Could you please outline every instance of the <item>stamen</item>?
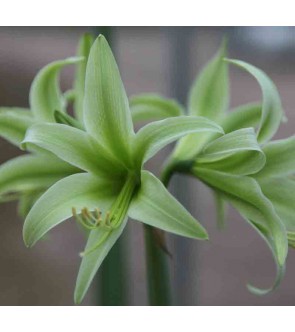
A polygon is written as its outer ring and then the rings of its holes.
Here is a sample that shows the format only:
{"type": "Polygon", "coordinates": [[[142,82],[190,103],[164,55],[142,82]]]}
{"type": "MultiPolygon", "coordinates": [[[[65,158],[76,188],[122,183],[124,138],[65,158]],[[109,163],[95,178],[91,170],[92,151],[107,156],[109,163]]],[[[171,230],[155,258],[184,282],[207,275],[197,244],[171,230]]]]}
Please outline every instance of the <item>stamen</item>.
{"type": "Polygon", "coordinates": [[[96,208],[94,212],[90,212],[86,207],[82,208],[81,213],[77,214],[76,208],[72,207],[72,214],[78,223],[88,230],[94,230],[100,227],[104,230],[109,231],[113,230],[114,228],[112,224],[110,215],[111,215],[110,211],[106,212],[106,216],[103,220],[101,217],[102,214],[100,210],[96,208]]]}
{"type": "Polygon", "coordinates": [[[76,209],[74,208],[72,208],[72,214],[73,216],[76,220],[79,223],[85,228],[88,230],[92,230],[96,228],[97,227],[94,223],[90,221],[88,215],[90,215],[88,210],[86,208],[82,209],[81,214],[81,216],[77,214],[76,209]]]}
{"type": "Polygon", "coordinates": [[[96,226],[97,222],[97,220],[94,215],[90,213],[86,207],[82,209],[82,214],[86,220],[90,223],[91,223],[91,226],[96,226]]]}
{"type": "Polygon", "coordinates": [[[78,215],[76,209],[72,207],[72,214],[75,219],[82,225],[89,230],[94,230],[101,229],[102,233],[97,243],[91,248],[81,253],[80,256],[82,257],[96,250],[99,246],[103,244],[115,229],[119,228],[123,221],[126,217],[129,205],[136,187],[137,182],[134,176],[129,176],[126,181],[120,193],[117,198],[112,205],[109,211],[107,211],[104,218],[102,218],[102,212],[96,208],[93,212],[89,211],[86,207],[82,208],[80,215],[78,215]]]}

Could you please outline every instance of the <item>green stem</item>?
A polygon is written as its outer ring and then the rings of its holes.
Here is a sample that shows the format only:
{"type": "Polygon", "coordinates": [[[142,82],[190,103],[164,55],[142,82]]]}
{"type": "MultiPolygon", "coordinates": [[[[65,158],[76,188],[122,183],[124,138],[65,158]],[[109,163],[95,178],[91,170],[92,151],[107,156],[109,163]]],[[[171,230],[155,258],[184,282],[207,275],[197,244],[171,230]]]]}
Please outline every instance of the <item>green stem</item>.
{"type": "MultiPolygon", "coordinates": [[[[158,231],[156,228],[146,225],[144,226],[146,257],[147,278],[148,286],[148,290],[149,304],[153,306],[167,306],[172,305],[171,282],[170,277],[168,260],[169,258],[167,254],[159,244],[157,240],[156,232],[158,231]]],[[[167,164],[162,173],[161,179],[164,185],[167,187],[172,176],[174,170],[175,164],[171,163],[167,164]]]]}
{"type": "Polygon", "coordinates": [[[161,180],[163,184],[167,187],[173,174],[176,173],[180,173],[188,175],[192,174],[191,173],[191,169],[194,163],[194,160],[179,160],[170,158],[166,163],[166,164],[163,169],[161,176],[161,180]]]}
{"type": "Polygon", "coordinates": [[[148,290],[149,304],[153,306],[167,306],[171,305],[171,292],[170,275],[168,269],[168,256],[163,250],[157,243],[155,239],[155,228],[154,228],[145,224],[144,228],[145,236],[146,258],[147,277],[148,285],[148,290]]]}
{"type": "Polygon", "coordinates": [[[126,273],[125,264],[126,264],[124,251],[125,247],[125,239],[123,235],[116,243],[111,250],[107,257],[103,263],[102,268],[99,274],[100,284],[99,295],[99,304],[105,306],[119,306],[128,305],[127,300],[126,273]]]}

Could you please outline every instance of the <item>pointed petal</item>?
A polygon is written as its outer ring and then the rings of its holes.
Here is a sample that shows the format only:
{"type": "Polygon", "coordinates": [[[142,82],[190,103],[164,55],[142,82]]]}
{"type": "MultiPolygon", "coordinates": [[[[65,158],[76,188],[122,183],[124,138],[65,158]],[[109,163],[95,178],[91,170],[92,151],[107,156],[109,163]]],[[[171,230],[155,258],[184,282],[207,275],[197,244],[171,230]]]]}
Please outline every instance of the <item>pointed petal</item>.
{"type": "Polygon", "coordinates": [[[39,120],[49,122],[55,122],[53,114],[55,110],[64,111],[65,100],[60,90],[59,83],[59,73],[62,68],[67,65],[74,64],[82,60],[82,58],[69,58],[67,59],[53,62],[41,69],[35,78],[31,86],[29,100],[30,98],[30,105],[32,112],[38,121],[39,120]]]}
{"type": "Polygon", "coordinates": [[[194,174],[211,187],[220,192],[235,206],[241,205],[243,208],[242,212],[238,207],[238,211],[244,216],[244,210],[248,213],[245,217],[250,220],[261,225],[269,232],[276,257],[280,266],[284,266],[288,250],[288,245],[287,241],[286,230],[281,220],[277,214],[271,202],[264,196],[258,183],[253,178],[245,176],[238,176],[216,171],[194,167],[194,174]]]}
{"type": "Polygon", "coordinates": [[[35,122],[30,111],[31,110],[20,108],[0,107],[0,136],[2,137],[14,145],[19,146],[25,135],[27,129],[35,122]]]}
{"type": "Polygon", "coordinates": [[[228,64],[223,59],[226,55],[226,45],[224,40],[223,43],[215,56],[205,67],[195,81],[189,94],[189,111],[191,115],[205,116],[210,119],[215,120],[219,118],[228,108],[229,104],[229,94],[228,71],[228,64]]]}
{"type": "Polygon", "coordinates": [[[66,113],[56,110],[55,112],[54,110],[54,118],[56,123],[69,125],[69,126],[83,130],[85,130],[84,129],[80,122],[71,116],[66,113]]]}
{"type": "MultiPolygon", "coordinates": [[[[111,249],[122,233],[127,223],[128,218],[125,218],[121,225],[116,229],[112,231],[107,240],[102,243],[96,250],[90,253],[83,256],[82,262],[80,267],[76,283],[74,298],[76,304],[79,304],[83,299],[95,275],[103,261],[111,249]]],[[[104,234],[101,228],[96,229],[98,230],[94,230],[90,233],[85,250],[86,251],[94,247],[100,240],[104,234]]]]}
{"type": "Polygon", "coordinates": [[[179,116],[177,117],[169,118],[164,120],[153,122],[139,130],[135,137],[134,143],[135,157],[139,166],[156,154],[161,149],[168,144],[178,139],[183,136],[196,132],[215,132],[224,133],[221,127],[210,120],[203,117],[185,116],[179,116]]]}
{"type": "Polygon", "coordinates": [[[21,192],[46,188],[61,178],[80,171],[78,169],[57,159],[53,155],[52,157],[25,155],[10,160],[0,166],[0,196],[5,195],[10,193],[21,192]]]}
{"type": "Polygon", "coordinates": [[[271,287],[265,289],[256,287],[250,284],[247,284],[247,287],[250,292],[256,295],[261,295],[259,296],[265,295],[277,289],[280,285],[283,278],[285,274],[285,265],[283,266],[279,266],[277,263],[276,266],[276,271],[277,269],[275,281],[271,287]]]}
{"type": "Polygon", "coordinates": [[[29,212],[32,207],[40,196],[44,193],[45,189],[43,190],[38,190],[24,193],[19,199],[17,210],[18,210],[18,214],[21,218],[25,219],[29,212]]]}
{"type": "Polygon", "coordinates": [[[260,172],[255,175],[255,177],[260,178],[278,177],[286,175],[290,175],[295,173],[295,136],[285,139],[281,140],[273,141],[267,144],[263,147],[263,151],[266,157],[266,164],[264,168],[260,172]]]}
{"type": "Polygon", "coordinates": [[[95,41],[91,49],[87,65],[85,87],[84,112],[84,119],[86,130],[102,144],[112,151],[122,160],[128,164],[130,163],[129,156],[129,146],[130,140],[133,135],[133,126],[129,104],[116,62],[109,46],[104,37],[101,34],[95,41]]]}
{"type": "Polygon", "coordinates": [[[271,201],[280,217],[286,228],[290,232],[295,232],[295,181],[286,177],[282,177],[272,178],[265,177],[263,178],[259,178],[258,181],[265,196],[271,201]]]}
{"type": "Polygon", "coordinates": [[[261,104],[255,103],[248,103],[250,104],[245,104],[235,108],[231,111],[222,117],[218,123],[222,126],[226,134],[239,129],[251,127],[255,128],[259,125],[261,117],[262,112],[262,108],[261,104]]]}
{"type": "Polygon", "coordinates": [[[96,141],[89,135],[85,132],[76,128],[61,124],[48,124],[37,124],[30,127],[22,144],[23,148],[32,144],[36,145],[53,153],[61,159],[81,169],[97,174],[105,174],[109,176],[113,176],[121,169],[117,161],[96,141]]]}
{"type": "Polygon", "coordinates": [[[255,173],[261,170],[265,164],[265,156],[256,139],[256,135],[253,128],[243,128],[227,134],[211,142],[205,146],[200,155],[198,155],[196,160],[195,165],[205,168],[215,169],[219,171],[231,173],[232,174],[247,175],[255,173]]]}
{"type": "Polygon", "coordinates": [[[85,207],[91,210],[98,207],[103,213],[105,209],[109,208],[117,194],[119,189],[114,182],[84,173],[69,176],[57,182],[44,193],[37,201],[29,213],[24,223],[23,234],[24,241],[27,246],[33,246],[41,237],[58,224],[72,216],[72,208],[74,207],[78,211],[85,207]]]}
{"type": "Polygon", "coordinates": [[[133,123],[141,121],[152,121],[165,119],[170,117],[174,117],[184,115],[184,109],[176,100],[172,99],[165,98],[159,95],[155,94],[141,94],[129,98],[130,108],[131,110],[133,123]]]}
{"type": "Polygon", "coordinates": [[[128,213],[131,218],[172,233],[192,238],[204,239],[208,239],[207,232],[199,222],[191,216],[189,212],[174,198],[157,178],[147,171],[142,171],[141,187],[140,187],[139,191],[132,201],[128,213]]]}
{"type": "Polygon", "coordinates": [[[284,270],[288,249],[288,244],[286,230],[281,220],[277,214],[272,204],[263,194],[257,182],[252,178],[245,176],[235,176],[220,172],[198,168],[195,171],[195,175],[210,186],[222,194],[225,199],[235,207],[246,221],[250,223],[267,243],[273,254],[275,262],[277,266],[277,275],[273,286],[267,289],[261,289],[248,285],[249,290],[257,294],[263,295],[275,289],[280,283],[284,270]]]}
{"type": "Polygon", "coordinates": [[[276,132],[278,128],[283,117],[283,112],[280,97],[276,87],[270,78],[261,70],[243,61],[236,60],[230,59],[226,61],[243,69],[253,76],[258,82],[261,88],[262,92],[262,111],[260,123],[257,135],[258,135],[258,141],[261,143],[268,141],[276,132]]]}
{"type": "Polygon", "coordinates": [[[253,210],[251,206],[247,203],[233,197],[227,196],[227,200],[238,210],[241,215],[249,224],[253,226],[260,236],[265,240],[271,251],[273,256],[276,267],[276,275],[275,279],[273,283],[270,287],[266,288],[259,288],[252,285],[248,283],[247,286],[248,290],[252,293],[260,296],[265,295],[273,291],[278,288],[284,276],[286,263],[279,262],[278,257],[276,251],[276,245],[273,239],[273,236],[270,230],[263,226],[263,219],[261,224],[260,222],[261,216],[259,212],[255,209],[253,210]]]}
{"type": "Polygon", "coordinates": [[[83,57],[83,61],[77,63],[76,68],[75,80],[74,85],[75,96],[74,107],[74,112],[77,120],[82,124],[84,123],[83,114],[83,105],[85,86],[85,81],[86,67],[90,50],[94,40],[93,34],[86,33],[80,38],[77,54],[78,57],[83,57]]]}

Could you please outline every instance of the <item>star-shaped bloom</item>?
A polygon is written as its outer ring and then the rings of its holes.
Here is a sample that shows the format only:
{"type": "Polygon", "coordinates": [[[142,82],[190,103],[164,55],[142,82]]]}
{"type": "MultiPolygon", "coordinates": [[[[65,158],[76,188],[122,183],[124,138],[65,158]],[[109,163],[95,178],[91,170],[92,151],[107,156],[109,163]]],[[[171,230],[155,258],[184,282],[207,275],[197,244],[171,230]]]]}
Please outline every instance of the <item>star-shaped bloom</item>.
{"type": "Polygon", "coordinates": [[[83,173],[71,175],[59,181],[47,190],[31,209],[24,223],[23,235],[26,246],[31,246],[51,229],[74,214],[78,220],[91,230],[83,256],[75,291],[75,300],[78,304],[83,298],[96,272],[109,251],[123,231],[129,216],[133,219],[169,232],[192,238],[207,239],[207,234],[203,227],[169,193],[161,182],[149,172],[142,169],[144,163],[166,145],[185,135],[197,132],[212,132],[223,133],[222,128],[210,120],[203,117],[177,117],[150,123],[135,133],[128,101],[114,57],[104,37],[100,35],[93,44],[87,63],[83,109],[83,120],[85,131],[63,124],[46,123],[34,124],[27,132],[23,145],[25,147],[37,146],[50,152],[66,162],[84,171],[83,173]]]}
{"type": "MultiPolygon", "coordinates": [[[[267,143],[276,132],[281,122],[284,118],[279,94],[274,84],[266,74],[259,69],[242,61],[234,60],[225,60],[226,52],[224,43],[217,54],[205,67],[195,81],[189,93],[188,114],[207,117],[221,125],[225,133],[222,137],[219,133],[198,133],[186,136],[179,141],[167,164],[165,172],[167,182],[172,173],[177,171],[193,175],[209,186],[213,191],[217,205],[219,219],[223,222],[225,217],[225,202],[228,202],[236,208],[243,217],[262,237],[270,247],[274,256],[278,271],[276,281],[270,289],[259,289],[249,285],[250,290],[259,294],[264,294],[277,287],[283,275],[288,248],[286,229],[287,227],[289,244],[295,245],[294,210],[294,161],[295,142],[294,137],[284,140],[267,143]],[[243,105],[229,112],[228,71],[228,63],[238,66],[252,75],[258,82],[261,88],[263,97],[262,104],[255,103],[243,105]]],[[[160,109],[161,118],[172,117],[176,109],[173,101],[152,95],[143,95],[133,98],[131,104],[138,116],[146,120],[153,118],[155,113],[154,109],[160,109]]],[[[180,107],[178,112],[183,114],[180,107]]]]}

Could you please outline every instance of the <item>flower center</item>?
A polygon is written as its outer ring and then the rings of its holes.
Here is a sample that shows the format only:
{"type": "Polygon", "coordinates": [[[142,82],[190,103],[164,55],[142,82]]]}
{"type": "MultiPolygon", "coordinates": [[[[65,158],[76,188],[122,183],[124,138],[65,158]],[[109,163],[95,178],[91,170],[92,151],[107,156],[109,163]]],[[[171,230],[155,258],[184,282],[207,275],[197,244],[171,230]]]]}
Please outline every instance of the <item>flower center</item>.
{"type": "Polygon", "coordinates": [[[121,191],[111,206],[110,210],[106,214],[104,218],[102,218],[102,212],[98,209],[96,209],[92,212],[86,207],[81,210],[80,214],[77,214],[76,208],[72,208],[72,212],[73,216],[82,226],[88,230],[95,230],[99,229],[103,233],[98,242],[91,248],[81,253],[80,256],[83,256],[87,254],[91,253],[97,249],[102,243],[104,243],[115,229],[119,228],[123,221],[126,217],[130,203],[138,183],[137,178],[133,175],[129,175],[121,191]]]}

